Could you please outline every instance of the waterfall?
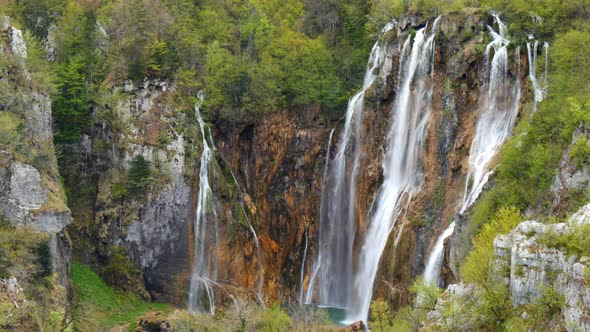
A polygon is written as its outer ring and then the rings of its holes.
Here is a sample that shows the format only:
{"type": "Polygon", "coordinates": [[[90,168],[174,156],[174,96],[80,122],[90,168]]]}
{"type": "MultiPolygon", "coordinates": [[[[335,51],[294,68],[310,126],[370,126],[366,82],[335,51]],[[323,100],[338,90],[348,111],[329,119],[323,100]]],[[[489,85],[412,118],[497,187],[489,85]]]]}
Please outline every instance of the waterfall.
{"type": "MultiPolygon", "coordinates": [[[[543,77],[540,82],[536,73],[537,58],[538,52],[539,41],[534,40],[531,46],[531,41],[527,42],[527,51],[529,70],[529,78],[532,84],[534,94],[533,107],[533,113],[536,111],[537,105],[540,102],[546,97],[547,91],[547,79],[548,57],[548,49],[549,45],[546,41],[543,45],[543,51],[545,58],[543,77]]],[[[529,35],[529,39],[533,39],[533,35],[529,35]]]]}
{"type": "Polygon", "coordinates": [[[217,214],[212,190],[209,184],[209,175],[208,169],[213,156],[212,147],[206,138],[205,125],[199,110],[199,106],[195,106],[195,114],[199,124],[202,136],[202,141],[203,149],[200,160],[199,181],[199,187],[196,210],[194,220],[194,254],[193,269],[190,284],[188,307],[189,312],[195,312],[207,310],[213,315],[215,312],[215,296],[213,288],[217,274],[217,261],[215,253],[215,246],[218,242],[218,225],[217,214]]]}
{"type": "MultiPolygon", "coordinates": [[[[484,73],[486,81],[480,93],[480,113],[476,125],[476,131],[471,145],[469,157],[469,169],[466,180],[463,200],[459,213],[463,214],[477,199],[492,172],[489,169],[494,158],[511,132],[518,112],[520,97],[519,65],[520,61],[520,50],[516,48],[514,60],[517,66],[516,81],[512,82],[508,75],[508,55],[507,46],[510,42],[506,37],[507,29],[497,14],[493,14],[494,19],[498,26],[498,32],[494,31],[492,27],[488,26],[488,30],[493,39],[486,47],[484,73]],[[493,49],[494,53],[490,62],[490,56],[493,49]]],[[[438,284],[440,271],[444,257],[444,242],[453,232],[456,225],[453,221],[437,240],[427,261],[424,274],[424,279],[426,283],[438,284]]]]}
{"type": "Polygon", "coordinates": [[[375,278],[382,253],[396,221],[409,204],[412,194],[420,189],[423,179],[421,160],[423,153],[423,146],[429,123],[433,85],[431,77],[433,70],[436,29],[439,18],[437,17],[429,34],[426,34],[427,26],[416,31],[411,50],[409,50],[410,36],[405,42],[401,56],[399,84],[393,109],[391,123],[387,139],[388,143],[382,166],[384,179],[376,200],[358,260],[358,268],[355,278],[353,290],[348,303],[347,321],[367,320],[375,278]]]}
{"type": "MultiPolygon", "coordinates": [[[[304,253],[304,257],[302,263],[300,283],[300,293],[299,300],[300,304],[307,304],[311,303],[312,298],[315,284],[314,282],[318,271],[321,264],[321,252],[318,256],[318,259],[315,264],[314,271],[311,276],[310,283],[308,286],[307,292],[305,292],[304,283],[305,266],[305,262],[307,254],[308,238],[308,231],[306,228],[306,243],[304,253]]],[[[328,142],[325,159],[325,164],[323,174],[323,179],[327,179],[332,141],[335,128],[330,131],[328,142]]],[[[320,204],[320,214],[321,216],[325,215],[327,200],[325,197],[328,191],[325,185],[323,187],[320,204]]]]}
{"type": "Polygon", "coordinates": [[[431,252],[423,275],[425,283],[434,284],[441,286],[439,279],[441,269],[444,256],[444,241],[454,233],[455,222],[452,222],[449,226],[440,236],[437,240],[431,252]]]}
{"type": "Polygon", "coordinates": [[[300,286],[299,303],[302,304],[304,303],[304,286],[305,264],[307,255],[308,243],[308,229],[306,228],[304,235],[305,242],[303,258],[302,257],[302,262],[300,274],[300,286]]]}
{"type": "Polygon", "coordinates": [[[322,196],[320,222],[318,256],[315,263],[314,271],[305,299],[311,301],[315,290],[316,278],[319,292],[319,303],[326,306],[341,307],[346,305],[350,290],[352,286],[353,268],[353,245],[356,229],[356,212],[355,208],[356,192],[356,178],[358,174],[361,155],[362,133],[362,117],[365,92],[376,80],[379,76],[383,77],[389,73],[382,72],[391,68],[384,65],[387,56],[385,48],[380,45],[380,38],[395,26],[395,22],[391,22],[384,27],[379,38],[373,47],[369,59],[362,89],[349,100],[344,127],[341,133],[336,154],[330,164],[324,180],[324,190],[322,196]]]}
{"type": "MultiPolygon", "coordinates": [[[[470,147],[469,162],[469,170],[466,179],[464,197],[460,211],[461,215],[478,197],[492,172],[489,169],[494,158],[511,132],[518,112],[520,97],[520,83],[518,73],[514,83],[508,75],[508,55],[507,46],[510,42],[506,37],[506,27],[499,18],[497,14],[493,14],[494,19],[498,26],[498,32],[494,31],[492,27],[488,26],[489,32],[493,39],[486,47],[485,56],[485,68],[486,82],[480,95],[480,113],[476,125],[476,132],[470,147]],[[494,51],[491,60],[492,50],[494,51]]],[[[519,51],[517,47],[515,60],[518,67],[519,51]]]]}

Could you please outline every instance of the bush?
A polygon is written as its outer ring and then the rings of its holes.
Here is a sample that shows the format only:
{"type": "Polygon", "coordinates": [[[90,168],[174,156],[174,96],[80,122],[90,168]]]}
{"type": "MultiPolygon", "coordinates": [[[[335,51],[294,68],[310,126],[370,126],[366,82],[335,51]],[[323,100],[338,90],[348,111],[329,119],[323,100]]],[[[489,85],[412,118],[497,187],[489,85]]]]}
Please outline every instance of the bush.
{"type": "Polygon", "coordinates": [[[581,168],[589,164],[590,164],[590,144],[584,135],[579,135],[573,144],[569,153],[569,156],[572,162],[579,168],[581,168]]]}
{"type": "Polygon", "coordinates": [[[262,317],[261,325],[260,331],[265,332],[283,332],[290,331],[292,323],[291,319],[285,311],[283,311],[279,305],[276,304],[271,307],[265,310],[262,317]]]}
{"type": "Polygon", "coordinates": [[[511,207],[503,207],[494,215],[491,222],[484,225],[482,229],[479,233],[472,241],[473,247],[467,257],[465,262],[461,267],[461,273],[464,281],[481,285],[487,285],[490,281],[490,264],[493,257],[493,241],[496,236],[500,234],[505,234],[511,231],[522,221],[522,217],[518,209],[511,207]]]}
{"type": "Polygon", "coordinates": [[[110,284],[117,286],[123,290],[128,292],[132,292],[145,299],[150,298],[143,287],[143,277],[142,273],[127,254],[127,250],[124,246],[120,245],[112,248],[111,252],[111,256],[108,263],[104,268],[103,272],[105,280],[110,284]]]}
{"type": "Polygon", "coordinates": [[[562,234],[556,234],[553,232],[547,232],[538,238],[539,243],[548,247],[565,249],[568,255],[590,256],[590,224],[577,224],[575,225],[571,225],[569,230],[562,234]]]}
{"type": "Polygon", "coordinates": [[[38,263],[40,267],[40,277],[46,277],[51,275],[53,271],[50,245],[48,240],[42,240],[38,245],[36,249],[38,257],[38,263]]]}

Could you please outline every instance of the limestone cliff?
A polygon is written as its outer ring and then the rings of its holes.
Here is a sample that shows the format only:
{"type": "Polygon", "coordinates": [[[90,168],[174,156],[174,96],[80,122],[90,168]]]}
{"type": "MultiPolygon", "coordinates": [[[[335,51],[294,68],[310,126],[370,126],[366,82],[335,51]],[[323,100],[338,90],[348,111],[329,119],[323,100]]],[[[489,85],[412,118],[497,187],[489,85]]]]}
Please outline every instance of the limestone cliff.
{"type": "Polygon", "coordinates": [[[51,102],[45,82],[29,70],[27,62],[27,46],[20,30],[12,27],[8,17],[0,17],[0,223],[1,235],[0,294],[1,310],[0,329],[7,327],[25,330],[42,329],[45,322],[41,317],[43,311],[62,315],[67,305],[67,291],[69,287],[70,241],[65,228],[71,221],[71,215],[59,177],[52,132],[51,102]],[[43,282],[39,283],[39,276],[48,277],[43,282]],[[40,257],[46,261],[41,262],[40,257]]]}
{"type": "MultiPolygon", "coordinates": [[[[587,227],[590,222],[590,205],[586,205],[564,223],[546,224],[535,221],[524,221],[508,234],[497,236],[494,240],[494,256],[491,269],[508,290],[510,304],[526,323],[540,317],[534,317],[534,304],[546,306],[557,306],[555,316],[542,317],[551,320],[550,326],[542,327],[551,330],[586,331],[590,326],[587,318],[590,310],[590,289],[586,286],[588,257],[579,257],[560,246],[551,244],[561,236],[580,231],[580,227],[587,227]]],[[[451,284],[438,302],[435,310],[428,314],[429,324],[450,329],[470,330],[477,327],[477,317],[468,318],[472,300],[482,296],[483,290],[472,284],[451,284]]]]}

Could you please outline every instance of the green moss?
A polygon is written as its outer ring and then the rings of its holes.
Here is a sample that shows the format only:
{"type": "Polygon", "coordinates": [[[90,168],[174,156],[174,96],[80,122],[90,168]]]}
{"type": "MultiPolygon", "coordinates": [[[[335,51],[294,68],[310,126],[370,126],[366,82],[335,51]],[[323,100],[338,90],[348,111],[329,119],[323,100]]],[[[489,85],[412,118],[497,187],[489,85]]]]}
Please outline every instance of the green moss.
{"type": "Polygon", "coordinates": [[[24,124],[20,116],[14,113],[10,112],[0,112],[0,146],[7,147],[11,152],[17,147],[18,143],[23,137],[25,129],[24,124]]]}
{"type": "Polygon", "coordinates": [[[152,311],[163,311],[168,313],[172,311],[173,307],[168,304],[149,302],[144,301],[134,295],[124,293],[109,286],[89,267],[73,260],[71,270],[71,278],[75,291],[76,299],[79,303],[79,309],[75,314],[75,320],[76,328],[81,331],[91,331],[106,330],[111,327],[123,325],[136,322],[145,312],[152,311]]]}

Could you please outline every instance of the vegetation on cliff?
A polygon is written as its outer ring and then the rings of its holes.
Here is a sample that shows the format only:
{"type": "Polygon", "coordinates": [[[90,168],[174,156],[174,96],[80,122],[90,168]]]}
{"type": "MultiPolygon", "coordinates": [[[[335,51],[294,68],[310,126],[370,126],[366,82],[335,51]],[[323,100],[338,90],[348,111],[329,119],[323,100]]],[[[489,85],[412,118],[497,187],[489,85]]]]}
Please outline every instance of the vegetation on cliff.
{"type": "MultiPolygon", "coordinates": [[[[563,189],[558,200],[552,188],[565,154],[575,169],[587,170],[590,165],[590,61],[590,3],[586,0],[549,1],[457,0],[292,0],[46,0],[0,0],[0,14],[11,16],[23,30],[29,53],[26,67],[32,79],[15,70],[14,58],[0,58],[0,98],[3,106],[0,115],[0,147],[16,159],[45,169],[54,156],[42,145],[30,143],[25,136],[22,96],[14,85],[37,87],[51,94],[55,141],[62,166],[75,165],[73,144],[80,143],[85,134],[107,123],[112,132],[130,133],[113,109],[127,97],[121,86],[142,84],[146,79],[175,82],[173,93],[160,86],[163,96],[155,102],[159,117],[146,135],[145,142],[117,142],[124,146],[138,143],[165,149],[174,142],[168,134],[173,126],[190,143],[199,136],[193,109],[199,90],[207,91],[203,113],[222,127],[254,125],[271,112],[317,107],[324,117],[339,117],[352,93],[360,86],[371,41],[384,24],[393,19],[414,15],[423,19],[451,13],[467,13],[484,16],[491,10],[499,11],[506,20],[514,47],[524,47],[529,34],[550,43],[548,96],[533,114],[525,105],[512,138],[501,151],[492,181],[468,214],[469,225],[463,236],[471,250],[457,261],[462,280],[477,285],[479,299],[470,302],[450,301],[448,312],[468,306],[476,328],[517,330],[523,326],[537,329],[558,313],[562,299],[549,288],[537,302],[525,308],[534,318],[526,322],[512,313],[507,288],[498,281],[498,274],[490,269],[495,236],[509,232],[527,216],[550,222],[562,219],[590,199],[588,188],[563,189]],[[178,116],[178,122],[160,120],[178,116]]],[[[18,277],[30,302],[11,316],[0,317],[0,328],[26,329],[35,327],[98,330],[135,321],[148,310],[170,312],[172,307],[144,301],[150,297],[144,287],[144,276],[124,246],[100,243],[93,235],[107,242],[112,226],[123,230],[140,212],[149,191],[170,180],[161,166],[134,152],[127,169],[98,165],[110,169],[98,184],[79,181],[81,174],[62,172],[70,206],[83,226],[73,237],[102,255],[96,266],[107,284],[87,266],[76,262],[72,265],[73,299],[71,305],[60,304],[43,311],[53,294],[66,292],[57,282],[51,267],[48,239],[27,228],[15,228],[0,221],[0,278],[18,277]]],[[[252,305],[252,312],[239,311],[216,318],[177,313],[171,323],[179,330],[197,328],[221,330],[226,323],[240,330],[257,329],[270,331],[303,328],[325,325],[324,317],[311,317],[275,306],[265,309],[252,305]]],[[[418,281],[410,289],[414,303],[392,314],[391,303],[379,300],[371,306],[371,326],[386,330],[418,330],[428,311],[434,309],[440,290],[418,281]]],[[[586,227],[577,234],[564,235],[546,242],[581,256],[590,254],[586,227]]],[[[106,134],[91,147],[97,154],[108,154],[113,144],[106,134]]],[[[231,210],[245,229],[248,223],[239,203],[231,210]]],[[[240,200],[233,185],[222,194],[232,201],[240,200]]],[[[189,179],[196,168],[183,169],[194,161],[179,166],[189,179]]],[[[12,307],[8,299],[0,298],[0,311],[12,307]]],[[[55,199],[44,208],[56,208],[61,200],[55,199]]],[[[196,149],[187,152],[187,159],[195,159],[196,149]]],[[[58,174],[50,169],[49,174],[57,180],[58,174]]],[[[464,31],[465,40],[474,32],[464,31]]],[[[484,44],[476,46],[481,55],[484,44]]]]}

